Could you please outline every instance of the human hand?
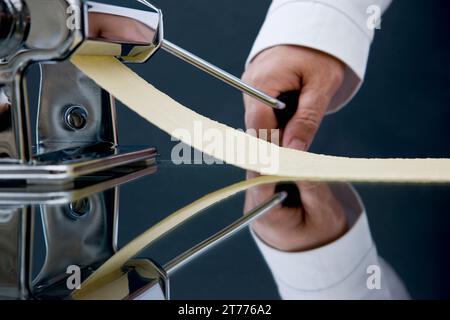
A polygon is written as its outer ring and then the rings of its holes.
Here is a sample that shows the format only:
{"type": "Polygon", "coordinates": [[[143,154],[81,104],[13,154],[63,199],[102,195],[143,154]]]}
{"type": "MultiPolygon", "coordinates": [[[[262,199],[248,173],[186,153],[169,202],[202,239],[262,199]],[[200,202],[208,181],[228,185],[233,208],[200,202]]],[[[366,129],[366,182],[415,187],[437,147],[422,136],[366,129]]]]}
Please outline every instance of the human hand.
{"type": "Polygon", "coordinates": [[[339,60],[323,52],[299,46],[291,46],[283,45],[270,48],[260,53],[249,65],[243,76],[243,80],[270,95],[276,97],[286,92],[297,91],[301,92],[296,113],[287,124],[285,128],[279,128],[274,111],[260,102],[247,96],[244,97],[246,127],[254,129],[281,129],[281,146],[306,151],[310,146],[332,99],[342,84],[345,70],[345,65],[339,60]]]}
{"type": "MultiPolygon", "coordinates": [[[[272,247],[280,251],[293,252],[305,251],[317,248],[332,242],[341,237],[346,232],[348,227],[346,215],[341,205],[332,192],[329,186],[324,183],[302,182],[298,182],[293,185],[298,188],[301,200],[297,206],[281,207],[273,209],[267,214],[253,223],[252,228],[259,238],[272,247]]],[[[247,212],[275,194],[276,184],[269,184],[247,190],[245,205],[245,212],[247,212]]]]}

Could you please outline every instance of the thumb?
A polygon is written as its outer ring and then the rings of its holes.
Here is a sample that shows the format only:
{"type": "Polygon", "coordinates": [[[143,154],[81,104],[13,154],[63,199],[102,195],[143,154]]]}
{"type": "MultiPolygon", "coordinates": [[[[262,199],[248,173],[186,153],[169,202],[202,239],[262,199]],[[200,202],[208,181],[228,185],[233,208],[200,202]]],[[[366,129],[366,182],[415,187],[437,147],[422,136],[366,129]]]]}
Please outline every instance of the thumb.
{"type": "Polygon", "coordinates": [[[284,132],[282,145],[286,147],[298,150],[305,151],[309,148],[319,128],[329,103],[329,99],[317,89],[309,86],[304,86],[299,98],[297,111],[287,125],[284,132]]]}

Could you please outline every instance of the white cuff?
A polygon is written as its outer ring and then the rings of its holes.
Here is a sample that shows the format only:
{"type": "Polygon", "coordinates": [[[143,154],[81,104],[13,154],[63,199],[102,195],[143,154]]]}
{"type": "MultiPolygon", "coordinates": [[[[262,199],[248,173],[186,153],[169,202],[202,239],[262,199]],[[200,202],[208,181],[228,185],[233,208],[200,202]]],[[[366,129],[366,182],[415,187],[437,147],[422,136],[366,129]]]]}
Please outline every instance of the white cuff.
{"type": "Polygon", "coordinates": [[[265,22],[252,48],[248,61],[249,62],[260,52],[268,48],[279,45],[300,45],[325,52],[344,62],[347,66],[343,85],[339,90],[330,105],[329,112],[334,112],[348,102],[357,92],[365,75],[369,52],[374,32],[369,30],[366,25],[367,15],[364,6],[351,6],[348,13],[340,8],[334,7],[325,1],[274,1],[268,14],[265,22]],[[355,19],[349,14],[358,15],[355,19]]]}
{"type": "Polygon", "coordinates": [[[338,284],[348,277],[362,262],[371,251],[376,253],[372,239],[366,214],[358,195],[349,184],[338,184],[329,186],[343,206],[348,218],[351,228],[346,234],[336,241],[317,249],[301,252],[285,252],[274,249],[266,244],[252,231],[256,243],[268,264],[276,280],[297,290],[308,291],[315,291],[328,289],[338,284]]]}

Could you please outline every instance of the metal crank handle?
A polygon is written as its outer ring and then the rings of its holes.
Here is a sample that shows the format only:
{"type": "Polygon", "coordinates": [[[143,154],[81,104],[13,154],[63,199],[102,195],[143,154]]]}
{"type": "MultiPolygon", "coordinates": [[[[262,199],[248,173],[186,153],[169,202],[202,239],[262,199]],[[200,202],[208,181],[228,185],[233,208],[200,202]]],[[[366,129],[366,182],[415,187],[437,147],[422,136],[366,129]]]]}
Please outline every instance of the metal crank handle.
{"type": "Polygon", "coordinates": [[[226,83],[246,94],[258,100],[275,109],[281,110],[285,108],[285,103],[247,84],[236,77],[197,56],[174,44],[164,39],[162,42],[161,48],[179,58],[226,83]]]}

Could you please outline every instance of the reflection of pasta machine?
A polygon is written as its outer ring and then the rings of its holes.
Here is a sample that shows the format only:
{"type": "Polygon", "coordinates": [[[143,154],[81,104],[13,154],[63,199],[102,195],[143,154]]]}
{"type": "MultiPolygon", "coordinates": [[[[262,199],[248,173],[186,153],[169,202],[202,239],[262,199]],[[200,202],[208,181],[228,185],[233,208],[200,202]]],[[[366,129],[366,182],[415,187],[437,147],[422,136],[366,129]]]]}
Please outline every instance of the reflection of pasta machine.
{"type": "MultiPolygon", "coordinates": [[[[27,298],[31,295],[46,295],[48,289],[61,279],[61,266],[53,260],[55,256],[50,255],[45,269],[32,285],[30,278],[30,257],[34,209],[30,205],[39,204],[50,252],[60,258],[61,243],[57,233],[64,229],[77,239],[86,235],[83,227],[67,229],[67,223],[83,222],[78,217],[90,211],[99,228],[91,230],[100,242],[93,251],[73,257],[64,262],[87,265],[100,263],[115,251],[114,232],[117,193],[102,191],[141,175],[154,172],[157,152],[155,148],[134,149],[119,147],[114,98],[73,66],[68,60],[74,53],[113,55],[125,62],[142,63],[148,60],[158,49],[162,48],[276,109],[285,108],[283,103],[251,87],[216,67],[163,39],[162,12],[143,0],[136,2],[136,8],[126,8],[79,0],[0,0],[0,248],[0,295],[12,298],[27,298]],[[35,137],[33,139],[28,101],[27,72],[34,63],[40,64],[41,78],[35,137]],[[75,214],[72,220],[64,218],[67,212],[75,214]]],[[[167,296],[166,273],[149,262],[139,261],[126,272],[141,282],[134,292],[130,292],[130,298],[146,297],[146,293],[155,288],[167,296]],[[143,282],[142,269],[148,276],[149,264],[152,275],[143,282]]],[[[247,217],[173,261],[166,269],[173,270],[245,225],[253,218],[280,203],[286,195],[278,194],[247,217]]]]}
{"type": "Polygon", "coordinates": [[[126,8],[78,0],[1,0],[0,47],[0,181],[13,181],[30,184],[48,182],[66,183],[80,176],[113,168],[154,161],[156,153],[154,148],[131,150],[118,146],[114,98],[100,88],[66,60],[76,52],[82,54],[104,54],[113,55],[125,62],[140,63],[147,61],[157,49],[162,48],[232,85],[275,108],[283,108],[283,103],[243,83],[238,79],[163,39],[162,12],[143,0],[134,4],[146,10],[126,8]],[[34,63],[41,63],[41,84],[37,120],[36,145],[33,149],[26,85],[27,68],[34,63]]]}
{"type": "MultiPolygon", "coordinates": [[[[24,192],[14,188],[0,189],[0,299],[57,299],[68,298],[77,287],[69,287],[71,273],[69,268],[76,267],[79,271],[79,281],[82,282],[117,251],[119,204],[120,186],[153,173],[156,167],[149,167],[137,171],[133,168],[119,172],[104,173],[100,176],[78,179],[72,188],[62,191],[55,189],[28,189],[24,192]]],[[[170,298],[169,283],[170,275],[194,259],[228,238],[285,200],[286,194],[280,192],[219,232],[173,259],[163,267],[147,259],[132,259],[123,266],[119,283],[126,283],[125,288],[114,286],[119,282],[113,281],[89,298],[104,299],[132,299],[141,300],[166,299],[170,298]]]]}

